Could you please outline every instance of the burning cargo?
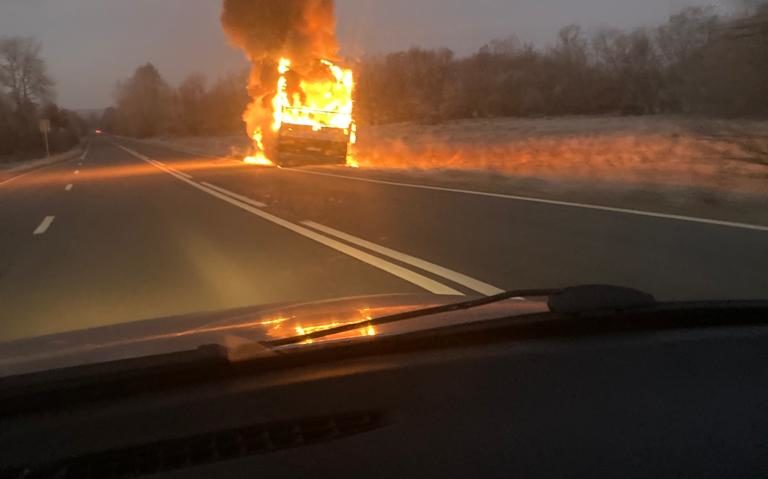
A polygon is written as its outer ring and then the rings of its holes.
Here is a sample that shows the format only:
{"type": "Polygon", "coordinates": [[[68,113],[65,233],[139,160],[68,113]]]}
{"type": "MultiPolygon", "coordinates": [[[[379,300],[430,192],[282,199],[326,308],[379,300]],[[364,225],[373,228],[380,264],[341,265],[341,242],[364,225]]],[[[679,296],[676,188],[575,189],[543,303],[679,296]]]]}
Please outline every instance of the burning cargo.
{"type": "Polygon", "coordinates": [[[277,85],[277,92],[272,103],[274,111],[274,121],[272,128],[277,134],[275,161],[280,166],[292,166],[314,164],[348,164],[351,160],[349,148],[356,142],[356,127],[353,117],[353,102],[354,78],[351,70],[346,70],[326,60],[319,61],[309,77],[303,77],[291,70],[291,61],[282,58],[278,68],[279,77],[277,85]]]}

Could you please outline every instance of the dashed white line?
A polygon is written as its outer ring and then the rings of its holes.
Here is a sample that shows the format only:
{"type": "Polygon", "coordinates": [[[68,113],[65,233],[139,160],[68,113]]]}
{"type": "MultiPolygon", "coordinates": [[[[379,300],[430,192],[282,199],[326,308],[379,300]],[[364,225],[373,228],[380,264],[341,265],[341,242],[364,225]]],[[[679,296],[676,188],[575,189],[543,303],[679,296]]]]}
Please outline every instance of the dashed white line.
{"type": "Polygon", "coordinates": [[[39,226],[38,226],[33,233],[35,235],[40,235],[44,234],[48,230],[55,219],[55,216],[46,216],[43,220],[39,226]]]}
{"type": "Polygon", "coordinates": [[[336,174],[313,171],[292,169],[287,171],[298,173],[339,178],[356,181],[393,186],[478,196],[511,200],[534,203],[568,207],[601,211],[662,219],[674,220],[702,224],[743,229],[768,232],[768,226],[744,223],[707,219],[703,218],[653,212],[632,209],[620,208],[597,205],[545,199],[479,191],[398,182],[354,177],[336,174]]]}
{"type": "Polygon", "coordinates": [[[265,203],[259,202],[247,197],[243,196],[212,184],[206,182],[202,182],[202,185],[234,198],[256,207],[261,208],[267,207],[265,203]]]}
{"type": "Polygon", "coordinates": [[[306,221],[301,224],[309,227],[329,235],[334,236],[348,242],[375,252],[437,275],[485,295],[490,296],[500,294],[504,292],[504,290],[457,272],[426,261],[394,250],[331,228],[311,221],[306,221]]]}
{"type": "Polygon", "coordinates": [[[73,184],[69,184],[65,187],[65,191],[71,191],[73,188],[73,184]]]}
{"type": "Polygon", "coordinates": [[[157,162],[120,145],[116,145],[130,154],[151,164],[180,180],[197,189],[261,218],[321,244],[420,287],[434,294],[442,295],[463,296],[461,292],[457,290],[425,276],[323,235],[316,232],[273,215],[191,180],[168,168],[161,166],[157,162]]]}

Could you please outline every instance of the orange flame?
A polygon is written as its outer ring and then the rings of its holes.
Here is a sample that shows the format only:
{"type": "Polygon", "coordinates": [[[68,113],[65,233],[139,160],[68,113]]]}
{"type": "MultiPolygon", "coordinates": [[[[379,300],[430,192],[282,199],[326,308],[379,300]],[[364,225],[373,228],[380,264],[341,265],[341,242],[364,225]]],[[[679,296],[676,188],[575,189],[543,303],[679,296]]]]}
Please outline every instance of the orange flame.
{"type": "Polygon", "coordinates": [[[245,157],[244,162],[247,164],[263,166],[272,166],[273,162],[267,158],[264,152],[263,135],[260,129],[256,129],[252,137],[256,151],[254,155],[245,157]]]}
{"type": "MultiPolygon", "coordinates": [[[[271,132],[278,132],[284,124],[310,126],[315,132],[327,128],[342,129],[352,145],[356,144],[357,134],[356,125],[353,118],[354,103],[353,98],[355,84],[353,71],[339,66],[328,60],[320,60],[322,73],[315,73],[311,78],[301,77],[297,85],[292,85],[288,75],[293,71],[293,62],[287,58],[280,58],[277,67],[278,77],[274,96],[269,103],[271,108],[271,132]]],[[[265,148],[263,127],[256,126],[252,135],[255,154],[246,158],[245,162],[250,164],[267,165],[273,164],[269,159],[265,148]]],[[[264,112],[257,103],[253,103],[243,117],[249,125],[257,125],[264,112]]],[[[360,167],[350,153],[347,163],[350,167],[360,167]]]]}
{"type": "Polygon", "coordinates": [[[274,117],[273,130],[278,131],[283,123],[298,125],[310,126],[316,130],[327,127],[345,129],[348,135],[353,123],[353,102],[354,76],[351,70],[341,68],[326,59],[320,62],[327,68],[332,77],[312,81],[301,79],[298,91],[289,95],[287,74],[291,69],[291,60],[284,58],[279,61],[278,71],[280,75],[277,85],[277,93],[273,100],[274,117]]]}

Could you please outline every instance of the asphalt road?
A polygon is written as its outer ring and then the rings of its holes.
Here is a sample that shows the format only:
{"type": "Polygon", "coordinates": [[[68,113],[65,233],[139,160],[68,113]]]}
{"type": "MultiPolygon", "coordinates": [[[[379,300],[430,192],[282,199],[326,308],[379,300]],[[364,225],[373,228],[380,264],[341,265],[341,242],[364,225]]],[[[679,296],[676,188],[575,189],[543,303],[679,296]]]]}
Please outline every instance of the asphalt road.
{"type": "Polygon", "coordinates": [[[768,228],[703,222],[631,212],[481,194],[484,186],[459,191],[377,180],[364,171],[317,169],[291,170],[252,167],[225,160],[202,159],[171,150],[103,137],[94,140],[84,158],[75,158],[0,184],[0,341],[156,317],[278,302],[298,302],[383,293],[490,294],[505,289],[551,287],[590,283],[609,283],[639,288],[665,299],[741,299],[768,298],[768,228]]]}

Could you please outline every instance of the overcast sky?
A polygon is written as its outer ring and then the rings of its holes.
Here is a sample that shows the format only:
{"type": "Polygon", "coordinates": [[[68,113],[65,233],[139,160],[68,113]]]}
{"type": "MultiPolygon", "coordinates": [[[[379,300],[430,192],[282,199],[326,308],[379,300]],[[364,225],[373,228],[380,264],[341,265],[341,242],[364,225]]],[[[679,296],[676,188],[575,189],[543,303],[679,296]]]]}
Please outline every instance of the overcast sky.
{"type": "MultiPolygon", "coordinates": [[[[0,36],[20,35],[38,37],[44,44],[44,56],[57,83],[58,102],[67,108],[102,108],[112,103],[112,92],[116,81],[129,75],[140,64],[151,60],[170,82],[176,83],[189,73],[199,72],[211,79],[245,65],[241,54],[229,47],[219,24],[220,1],[216,0],[0,0],[0,36]]],[[[472,53],[490,39],[515,34],[523,40],[545,45],[553,40],[559,27],[573,22],[592,28],[606,25],[626,27],[658,24],[675,11],[698,0],[337,0],[339,33],[346,55],[357,56],[370,52],[383,52],[415,46],[433,47],[446,46],[461,54],[472,53]]]]}

